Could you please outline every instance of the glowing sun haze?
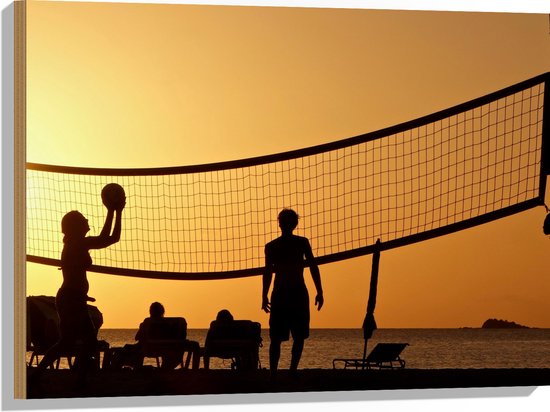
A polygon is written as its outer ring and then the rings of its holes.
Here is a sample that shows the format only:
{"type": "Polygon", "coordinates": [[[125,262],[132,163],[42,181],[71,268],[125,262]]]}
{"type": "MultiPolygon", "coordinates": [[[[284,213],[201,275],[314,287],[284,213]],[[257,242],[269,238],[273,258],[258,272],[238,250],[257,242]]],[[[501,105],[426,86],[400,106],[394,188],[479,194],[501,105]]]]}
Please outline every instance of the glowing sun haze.
{"type": "MultiPolygon", "coordinates": [[[[320,144],[380,129],[467,101],[550,70],[550,39],[547,14],[526,14],[353,10],[296,8],[52,2],[28,2],[28,34],[27,161],[70,166],[137,168],[200,164],[263,155],[320,144]]],[[[541,232],[545,208],[536,209],[455,234],[382,253],[376,314],[379,327],[445,327],[478,326],[491,316],[537,327],[550,327],[550,239],[541,232]]],[[[89,273],[90,295],[96,298],[107,328],[136,327],[147,314],[150,302],[162,301],[169,316],[185,316],[190,328],[206,327],[220,309],[229,308],[236,318],[252,318],[267,327],[268,316],[261,311],[261,281],[259,277],[218,281],[177,281],[151,280],[89,273]]],[[[371,255],[320,267],[326,299],[322,312],[312,311],[312,327],[361,327],[368,296],[371,255]]],[[[27,295],[54,295],[62,282],[58,268],[27,264],[27,295]]],[[[314,290],[308,270],[305,274],[312,295],[314,290]]],[[[89,223],[98,230],[103,221],[89,223]]]]}

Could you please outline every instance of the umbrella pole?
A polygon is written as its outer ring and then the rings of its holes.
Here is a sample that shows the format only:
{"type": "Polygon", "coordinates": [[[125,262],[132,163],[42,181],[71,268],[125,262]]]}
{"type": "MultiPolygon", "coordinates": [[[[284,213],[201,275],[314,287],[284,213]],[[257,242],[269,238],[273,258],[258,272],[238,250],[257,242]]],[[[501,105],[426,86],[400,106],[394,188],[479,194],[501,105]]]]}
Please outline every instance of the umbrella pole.
{"type": "Polygon", "coordinates": [[[365,367],[366,359],[367,347],[368,339],[365,339],[363,353],[362,364],[362,368],[364,371],[365,367]]]}
{"type": "Polygon", "coordinates": [[[363,323],[364,341],[365,339],[363,354],[362,370],[366,365],[366,360],[367,344],[374,331],[377,327],[374,317],[374,312],[376,304],[377,290],[380,255],[380,239],[378,239],[375,245],[375,250],[373,256],[371,274],[369,293],[366,316],[363,323]]]}

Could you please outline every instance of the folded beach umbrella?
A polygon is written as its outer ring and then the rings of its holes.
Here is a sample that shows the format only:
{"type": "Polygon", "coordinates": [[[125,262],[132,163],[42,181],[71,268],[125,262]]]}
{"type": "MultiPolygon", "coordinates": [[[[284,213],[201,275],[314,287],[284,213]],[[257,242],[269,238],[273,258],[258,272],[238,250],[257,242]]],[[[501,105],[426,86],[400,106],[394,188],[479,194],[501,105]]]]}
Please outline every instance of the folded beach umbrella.
{"type": "Polygon", "coordinates": [[[363,333],[365,341],[363,355],[363,361],[366,357],[367,345],[368,340],[372,337],[373,333],[377,328],[376,322],[374,316],[374,312],[376,304],[377,289],[380,254],[380,240],[378,239],[375,246],[375,251],[373,256],[370,285],[368,302],[367,306],[367,310],[363,324],[363,333]]]}
{"type": "Polygon", "coordinates": [[[366,341],[372,337],[373,333],[377,328],[376,322],[373,313],[367,313],[364,319],[363,326],[362,325],[363,330],[363,334],[365,341],[366,341]]]}

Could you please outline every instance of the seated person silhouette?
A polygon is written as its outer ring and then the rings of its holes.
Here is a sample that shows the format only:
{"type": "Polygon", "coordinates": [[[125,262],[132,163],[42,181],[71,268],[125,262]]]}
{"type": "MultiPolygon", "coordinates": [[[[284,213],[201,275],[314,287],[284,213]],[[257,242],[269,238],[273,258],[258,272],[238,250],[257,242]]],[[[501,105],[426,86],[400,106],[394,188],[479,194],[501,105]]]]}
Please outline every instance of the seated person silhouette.
{"type": "Polygon", "coordinates": [[[259,360],[259,347],[261,343],[261,327],[259,323],[248,320],[234,320],[233,316],[226,308],[218,312],[215,320],[211,322],[206,338],[204,354],[204,365],[205,369],[209,369],[209,365],[210,357],[216,357],[232,360],[231,368],[241,370],[249,370],[258,368],[259,360]]]}
{"type": "MultiPolygon", "coordinates": [[[[165,311],[164,306],[158,302],[153,302],[150,307],[149,311],[150,317],[143,320],[140,325],[135,337],[137,343],[125,345],[123,349],[119,354],[119,359],[114,361],[114,367],[125,365],[136,367],[142,366],[144,357],[153,357],[161,359],[160,367],[164,369],[175,369],[182,361],[185,350],[192,354],[193,362],[193,369],[198,369],[200,358],[199,352],[200,346],[198,342],[186,339],[187,333],[187,323],[183,317],[164,317],[165,311]]],[[[187,361],[185,367],[189,366],[187,361]]]]}
{"type": "MultiPolygon", "coordinates": [[[[230,322],[234,321],[234,318],[230,311],[226,309],[223,309],[218,312],[215,321],[211,322],[211,327],[207,333],[206,342],[209,343],[213,341],[211,340],[216,338],[212,327],[218,325],[225,325],[225,327],[230,327],[230,322]]],[[[209,369],[210,360],[210,356],[205,352],[204,359],[204,365],[205,369],[209,369]]]]}
{"type": "Polygon", "coordinates": [[[150,317],[145,319],[140,325],[135,337],[135,340],[139,342],[146,339],[150,329],[151,319],[159,319],[164,317],[165,312],[165,308],[160,302],[154,302],[150,305],[149,312],[150,317]]]}

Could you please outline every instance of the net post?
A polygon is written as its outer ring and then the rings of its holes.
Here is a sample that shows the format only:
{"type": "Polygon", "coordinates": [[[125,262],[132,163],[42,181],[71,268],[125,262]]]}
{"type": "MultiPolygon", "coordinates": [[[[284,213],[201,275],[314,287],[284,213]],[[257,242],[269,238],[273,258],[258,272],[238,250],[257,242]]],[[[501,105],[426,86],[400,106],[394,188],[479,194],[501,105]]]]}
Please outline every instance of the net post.
{"type": "MultiPolygon", "coordinates": [[[[25,255],[26,245],[27,216],[26,207],[26,175],[25,171],[27,131],[27,1],[14,1],[12,10],[8,7],[7,19],[2,18],[3,23],[12,20],[7,26],[13,30],[6,42],[14,45],[11,56],[14,72],[6,74],[12,83],[13,90],[5,91],[8,100],[11,92],[14,105],[12,126],[8,125],[8,129],[13,126],[13,139],[3,148],[8,148],[12,143],[13,157],[11,183],[13,187],[13,209],[7,207],[8,212],[3,212],[2,220],[9,216],[13,221],[8,223],[7,218],[4,224],[14,232],[13,243],[9,249],[5,246],[6,256],[11,251],[14,261],[13,268],[13,327],[13,379],[12,386],[7,388],[6,393],[12,388],[14,399],[27,399],[26,381],[27,373],[25,363],[27,334],[26,275],[25,255]]],[[[9,170],[9,166],[3,170],[9,170]]],[[[4,178],[10,178],[4,174],[4,178]]],[[[10,185],[8,191],[12,189],[10,185]]]]}
{"type": "Polygon", "coordinates": [[[544,205],[545,199],[545,194],[547,181],[547,177],[550,173],[550,72],[547,72],[544,85],[543,114],[541,144],[541,162],[540,177],[539,196],[544,205]]]}

